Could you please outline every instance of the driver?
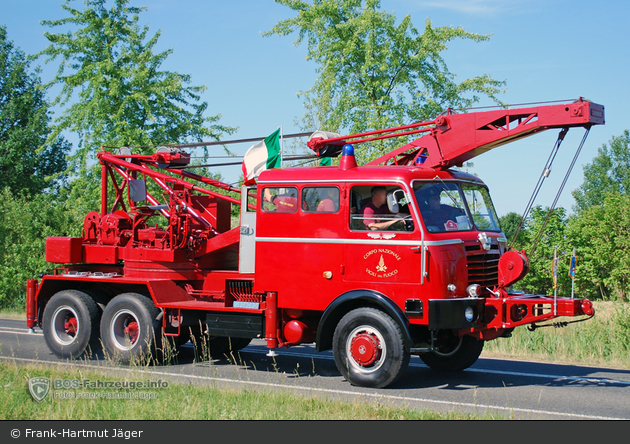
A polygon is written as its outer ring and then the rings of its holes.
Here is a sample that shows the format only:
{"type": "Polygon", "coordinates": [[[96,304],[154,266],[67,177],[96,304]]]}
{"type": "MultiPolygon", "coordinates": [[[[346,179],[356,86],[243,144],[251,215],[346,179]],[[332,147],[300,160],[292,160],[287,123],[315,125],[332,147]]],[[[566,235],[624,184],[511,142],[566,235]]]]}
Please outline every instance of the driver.
{"type": "Polygon", "coordinates": [[[449,205],[441,204],[440,191],[432,187],[425,192],[426,209],[422,213],[426,226],[436,226],[448,230],[457,230],[459,225],[455,222],[457,216],[463,215],[462,211],[449,205]]]}
{"type": "Polygon", "coordinates": [[[389,210],[385,204],[387,200],[387,191],[385,186],[374,186],[371,190],[371,201],[364,206],[362,210],[363,221],[362,221],[366,228],[370,230],[383,230],[388,228],[397,223],[403,221],[400,219],[394,219],[378,217],[382,215],[393,215],[389,210]]]}

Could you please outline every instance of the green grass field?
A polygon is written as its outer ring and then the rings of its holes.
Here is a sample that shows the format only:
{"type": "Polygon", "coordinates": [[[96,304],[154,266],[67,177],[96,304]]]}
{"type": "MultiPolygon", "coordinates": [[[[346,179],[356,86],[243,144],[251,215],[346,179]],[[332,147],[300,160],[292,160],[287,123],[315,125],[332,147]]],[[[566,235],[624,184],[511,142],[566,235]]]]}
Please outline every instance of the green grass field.
{"type": "Polygon", "coordinates": [[[47,397],[40,402],[35,401],[29,392],[28,379],[36,377],[46,377],[52,380],[63,379],[126,381],[146,381],[146,374],[129,374],[123,378],[114,378],[98,371],[83,371],[79,374],[41,365],[17,365],[0,361],[0,420],[237,420],[482,420],[505,419],[497,416],[481,416],[458,413],[445,413],[393,407],[371,402],[345,402],[316,397],[299,396],[284,391],[264,392],[245,390],[239,391],[172,383],[159,389],[141,389],[144,394],[140,396],[140,390],[115,390],[99,388],[61,389],[51,389],[47,397]],[[123,393],[137,392],[136,399],[111,399],[102,395],[103,391],[123,393]]]}

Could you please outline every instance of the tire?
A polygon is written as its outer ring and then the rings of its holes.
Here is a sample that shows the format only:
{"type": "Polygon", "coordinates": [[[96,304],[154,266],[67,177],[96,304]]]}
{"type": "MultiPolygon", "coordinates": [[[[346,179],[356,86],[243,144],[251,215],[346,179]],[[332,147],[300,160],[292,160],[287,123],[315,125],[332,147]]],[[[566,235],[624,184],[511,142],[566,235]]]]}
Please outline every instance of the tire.
{"type": "Polygon", "coordinates": [[[405,349],[403,336],[400,326],[387,314],[377,309],[367,307],[355,309],[347,313],[340,321],[335,330],[333,337],[333,352],[336,365],[341,374],[354,386],[382,388],[392,385],[403,376],[409,363],[410,355],[405,349]]]}
{"type": "Polygon", "coordinates": [[[104,348],[110,358],[125,364],[133,362],[143,362],[160,348],[160,342],[161,322],[157,319],[161,311],[153,303],[149,297],[136,293],[123,293],[112,299],[106,306],[102,316],[100,329],[104,348]]]}
{"type": "Polygon", "coordinates": [[[44,337],[48,347],[56,356],[66,359],[71,358],[78,358],[84,355],[97,352],[99,348],[99,323],[101,315],[101,311],[93,299],[85,293],[75,290],[62,290],[55,294],[47,303],[43,315],[43,327],[44,337]]]}
{"type": "Polygon", "coordinates": [[[433,370],[451,372],[463,370],[473,365],[479,357],[483,349],[485,341],[479,340],[470,336],[464,336],[459,338],[451,333],[443,332],[443,337],[438,337],[439,341],[438,350],[420,355],[423,362],[433,370]]]}

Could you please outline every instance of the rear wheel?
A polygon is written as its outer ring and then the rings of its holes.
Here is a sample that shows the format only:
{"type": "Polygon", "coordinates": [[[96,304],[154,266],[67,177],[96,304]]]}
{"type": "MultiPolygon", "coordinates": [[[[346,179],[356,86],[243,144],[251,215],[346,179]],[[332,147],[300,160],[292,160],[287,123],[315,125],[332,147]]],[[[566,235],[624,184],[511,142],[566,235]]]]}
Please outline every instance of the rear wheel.
{"type": "Polygon", "coordinates": [[[61,358],[77,358],[85,354],[97,351],[99,344],[99,323],[101,311],[98,306],[90,296],[85,293],[75,290],[64,290],[55,294],[46,305],[43,316],[43,325],[44,337],[49,348],[55,355],[61,358]]]}
{"type": "Polygon", "coordinates": [[[337,368],[352,385],[367,387],[384,387],[394,384],[404,373],[408,365],[410,354],[405,350],[403,336],[400,326],[387,314],[377,309],[371,308],[360,308],[348,312],[341,320],[335,330],[333,338],[333,352],[337,368]]]}
{"type": "Polygon", "coordinates": [[[443,331],[438,335],[437,350],[420,355],[424,363],[431,368],[438,371],[460,371],[469,367],[475,363],[479,357],[484,347],[484,341],[468,336],[459,337],[449,332],[443,331]]]}
{"type": "Polygon", "coordinates": [[[161,324],[158,318],[160,311],[153,303],[151,299],[138,293],[124,293],[113,298],[106,306],[101,321],[101,335],[104,347],[110,358],[114,359],[126,364],[136,360],[141,360],[150,356],[159,346],[161,324]]]}

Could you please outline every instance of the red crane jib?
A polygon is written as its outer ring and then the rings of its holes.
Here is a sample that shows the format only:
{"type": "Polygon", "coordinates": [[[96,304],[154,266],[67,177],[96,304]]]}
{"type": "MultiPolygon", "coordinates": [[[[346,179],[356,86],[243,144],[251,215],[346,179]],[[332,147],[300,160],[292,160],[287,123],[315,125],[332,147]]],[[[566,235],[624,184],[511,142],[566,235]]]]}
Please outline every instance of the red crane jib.
{"type": "Polygon", "coordinates": [[[467,161],[497,147],[552,128],[588,127],[598,124],[604,124],[604,106],[587,101],[578,101],[568,104],[551,105],[459,114],[448,114],[440,116],[435,120],[435,126],[430,133],[371,162],[372,165],[384,164],[413,165],[425,168],[444,169],[454,166],[460,166],[467,161]]]}
{"type": "MultiPolygon", "coordinates": [[[[433,120],[398,127],[327,139],[315,138],[309,141],[308,146],[318,154],[327,151],[323,148],[346,143],[357,144],[381,139],[427,133],[423,136],[372,161],[367,165],[395,165],[416,166],[429,169],[446,169],[453,166],[460,166],[466,161],[497,147],[546,130],[554,128],[588,127],[599,124],[604,124],[604,106],[580,98],[576,102],[527,107],[455,114],[450,110],[433,120]]],[[[336,155],[341,151],[329,151],[336,155]]]]}

